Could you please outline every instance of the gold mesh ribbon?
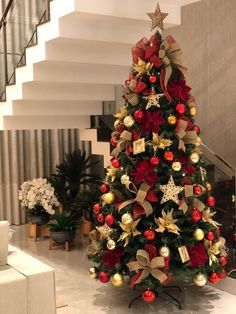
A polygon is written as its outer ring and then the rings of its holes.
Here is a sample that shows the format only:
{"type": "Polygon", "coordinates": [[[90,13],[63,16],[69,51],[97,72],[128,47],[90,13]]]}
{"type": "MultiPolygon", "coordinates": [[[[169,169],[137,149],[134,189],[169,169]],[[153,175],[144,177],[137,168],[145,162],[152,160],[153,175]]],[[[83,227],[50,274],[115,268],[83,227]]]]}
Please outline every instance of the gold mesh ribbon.
{"type": "Polygon", "coordinates": [[[166,90],[167,86],[167,85],[172,73],[172,64],[175,65],[182,73],[184,77],[186,70],[187,72],[187,68],[183,66],[182,61],[182,52],[179,46],[176,42],[173,37],[169,35],[166,38],[162,43],[160,47],[159,53],[159,57],[162,61],[164,63],[165,67],[164,86],[166,90]]]}
{"type": "Polygon", "coordinates": [[[150,203],[146,200],[145,200],[147,193],[150,188],[150,187],[147,183],[143,183],[140,187],[140,188],[138,191],[134,184],[133,183],[131,188],[129,182],[126,186],[131,192],[136,194],[136,198],[125,201],[119,206],[119,211],[125,207],[136,202],[140,204],[143,208],[145,210],[146,216],[147,217],[151,214],[153,213],[153,209],[150,203]]]}
{"type": "Polygon", "coordinates": [[[93,230],[89,233],[89,237],[91,241],[91,243],[87,246],[86,251],[87,255],[94,255],[98,253],[100,251],[101,247],[99,243],[97,241],[98,237],[98,233],[97,230],[93,229],[95,230],[93,230]]]}
{"type": "Polygon", "coordinates": [[[125,130],[121,133],[120,138],[118,142],[116,147],[112,150],[111,155],[113,155],[116,159],[120,152],[124,151],[127,147],[132,138],[132,136],[131,132],[125,130]]]}
{"type": "Polygon", "coordinates": [[[187,125],[187,121],[180,119],[178,122],[178,129],[176,133],[179,139],[179,146],[178,148],[183,150],[184,151],[186,150],[185,145],[186,144],[195,144],[197,138],[197,134],[196,131],[186,131],[187,125]]]}
{"type": "Polygon", "coordinates": [[[127,267],[128,267],[130,271],[138,271],[138,270],[142,272],[140,276],[133,284],[137,284],[141,282],[151,274],[154,278],[158,280],[162,283],[169,277],[162,271],[158,268],[162,268],[165,266],[164,257],[159,256],[154,258],[150,261],[149,255],[147,251],[141,249],[137,251],[136,258],[138,260],[131,262],[127,263],[127,267]]]}

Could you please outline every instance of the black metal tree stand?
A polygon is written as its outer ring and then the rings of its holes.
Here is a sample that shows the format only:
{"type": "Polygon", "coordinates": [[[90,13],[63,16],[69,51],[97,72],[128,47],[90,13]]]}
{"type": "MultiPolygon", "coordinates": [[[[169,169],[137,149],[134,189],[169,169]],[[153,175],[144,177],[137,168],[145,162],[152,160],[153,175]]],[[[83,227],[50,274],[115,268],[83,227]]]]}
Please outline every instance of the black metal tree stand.
{"type": "MultiPolygon", "coordinates": [[[[180,297],[181,292],[181,288],[179,286],[175,285],[173,286],[164,286],[162,292],[158,294],[158,297],[166,301],[167,302],[176,305],[181,311],[182,307],[181,302],[169,292],[177,289],[180,297]]],[[[142,295],[140,293],[140,295],[136,297],[129,302],[129,308],[131,308],[133,304],[137,303],[138,302],[142,299],[142,295]]]]}

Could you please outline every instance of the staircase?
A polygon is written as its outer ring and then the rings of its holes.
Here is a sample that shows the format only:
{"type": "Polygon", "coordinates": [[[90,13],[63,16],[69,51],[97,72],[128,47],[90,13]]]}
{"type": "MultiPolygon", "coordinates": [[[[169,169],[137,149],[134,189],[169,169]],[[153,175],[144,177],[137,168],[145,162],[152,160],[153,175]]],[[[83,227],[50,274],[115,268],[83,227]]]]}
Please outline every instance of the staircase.
{"type": "MultiPolygon", "coordinates": [[[[85,129],[90,127],[90,114],[98,115],[102,114],[102,101],[115,101],[115,91],[114,86],[122,84],[127,77],[131,63],[131,48],[142,36],[150,36],[150,21],[145,13],[154,11],[156,4],[156,0],[128,0],[124,2],[119,0],[52,0],[50,4],[50,21],[37,26],[37,44],[26,48],[26,64],[15,69],[15,84],[6,86],[6,101],[0,103],[0,126],[1,130],[48,128],[74,128],[85,129]]],[[[180,25],[181,21],[181,6],[200,0],[159,0],[162,10],[169,13],[166,22],[165,28],[180,25]]],[[[90,131],[90,138],[95,138],[91,135],[94,131],[90,131]]]]}

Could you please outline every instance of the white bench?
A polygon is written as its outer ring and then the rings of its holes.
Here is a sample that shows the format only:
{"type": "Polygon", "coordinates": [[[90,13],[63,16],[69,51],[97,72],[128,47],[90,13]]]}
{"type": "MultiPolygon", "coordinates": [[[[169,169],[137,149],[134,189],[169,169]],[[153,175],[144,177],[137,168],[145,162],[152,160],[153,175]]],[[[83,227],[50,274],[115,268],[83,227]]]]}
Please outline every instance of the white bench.
{"type": "Polygon", "coordinates": [[[55,295],[55,285],[54,270],[52,268],[33,257],[12,246],[9,246],[9,252],[7,261],[8,265],[0,267],[0,314],[56,314],[55,295]]]}

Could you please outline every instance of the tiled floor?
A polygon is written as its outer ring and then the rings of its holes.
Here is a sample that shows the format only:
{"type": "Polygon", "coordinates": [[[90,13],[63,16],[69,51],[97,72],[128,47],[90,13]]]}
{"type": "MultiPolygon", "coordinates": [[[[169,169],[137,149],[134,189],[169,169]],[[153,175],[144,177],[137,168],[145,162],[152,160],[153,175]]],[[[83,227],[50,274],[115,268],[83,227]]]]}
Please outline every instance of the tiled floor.
{"type": "Polygon", "coordinates": [[[236,296],[226,292],[207,286],[203,288],[199,288],[194,285],[185,283],[182,286],[183,291],[181,297],[183,308],[182,312],[178,310],[175,305],[168,304],[164,301],[158,298],[153,303],[149,304],[142,302],[136,304],[129,310],[127,305],[134,295],[130,288],[126,287],[115,288],[110,284],[103,284],[91,279],[87,275],[87,270],[90,266],[85,254],[84,249],[88,240],[77,241],[76,246],[70,252],[66,252],[61,248],[55,248],[51,251],[48,250],[48,239],[44,239],[37,242],[27,237],[27,230],[25,225],[18,227],[13,227],[16,231],[15,237],[12,244],[20,248],[51,266],[55,268],[57,297],[68,306],[58,309],[56,314],[127,314],[157,314],[175,313],[186,314],[236,314],[236,296]]]}

